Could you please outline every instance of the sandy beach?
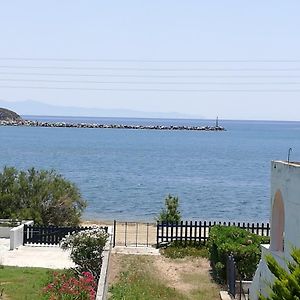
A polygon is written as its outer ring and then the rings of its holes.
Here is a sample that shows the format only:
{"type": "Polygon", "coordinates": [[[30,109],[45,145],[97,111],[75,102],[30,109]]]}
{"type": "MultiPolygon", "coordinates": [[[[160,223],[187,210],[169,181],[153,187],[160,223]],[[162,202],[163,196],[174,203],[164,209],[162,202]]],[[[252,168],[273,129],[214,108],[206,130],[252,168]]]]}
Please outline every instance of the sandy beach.
{"type": "MultiPolygon", "coordinates": [[[[156,223],[133,222],[118,221],[116,224],[116,234],[115,238],[116,246],[146,246],[144,245],[151,246],[156,244],[156,223]]],[[[114,221],[90,220],[83,220],[80,225],[87,226],[99,225],[102,226],[113,226],[114,221]]]]}

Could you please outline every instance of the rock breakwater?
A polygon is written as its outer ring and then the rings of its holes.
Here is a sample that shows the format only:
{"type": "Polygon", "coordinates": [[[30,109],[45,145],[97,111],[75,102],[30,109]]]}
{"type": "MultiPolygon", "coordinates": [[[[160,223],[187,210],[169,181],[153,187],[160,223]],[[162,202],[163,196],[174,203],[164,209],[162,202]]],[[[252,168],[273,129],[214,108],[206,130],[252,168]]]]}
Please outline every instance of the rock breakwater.
{"type": "Polygon", "coordinates": [[[134,125],[112,124],[85,123],[78,123],[56,122],[45,122],[28,120],[12,121],[8,121],[2,120],[0,122],[0,126],[16,126],[39,127],[43,127],[66,128],[86,128],[119,129],[123,129],[146,130],[178,130],[201,131],[223,131],[226,129],[221,126],[176,126],[154,125],[134,125]]]}

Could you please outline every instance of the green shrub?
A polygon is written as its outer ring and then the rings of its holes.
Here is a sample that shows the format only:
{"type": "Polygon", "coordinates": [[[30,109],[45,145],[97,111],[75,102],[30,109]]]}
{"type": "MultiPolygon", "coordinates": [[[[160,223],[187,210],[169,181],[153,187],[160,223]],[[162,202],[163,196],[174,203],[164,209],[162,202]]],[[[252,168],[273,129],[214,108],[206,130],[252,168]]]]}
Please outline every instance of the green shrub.
{"type": "Polygon", "coordinates": [[[163,256],[174,259],[188,257],[203,257],[208,258],[208,250],[204,245],[200,244],[189,243],[185,245],[184,243],[177,242],[173,242],[172,244],[167,247],[163,249],[163,247],[160,251],[163,256]]]}
{"type": "Polygon", "coordinates": [[[86,206],[86,202],[82,198],[78,188],[72,183],[59,174],[54,171],[30,169],[26,171],[19,171],[14,168],[9,167],[5,167],[0,175],[0,218],[19,219],[32,219],[37,224],[45,225],[68,226],[77,225],[80,221],[81,214],[86,206]]]}
{"type": "Polygon", "coordinates": [[[267,256],[266,258],[268,267],[272,273],[275,277],[274,285],[271,285],[271,290],[270,297],[265,297],[262,295],[258,296],[260,300],[268,300],[291,299],[300,299],[300,249],[293,249],[291,254],[293,261],[287,263],[288,270],[279,265],[273,256],[267,256]]]}
{"type": "Polygon", "coordinates": [[[269,242],[269,238],[250,233],[246,230],[231,226],[230,227],[217,225],[212,228],[209,235],[207,246],[209,250],[209,255],[214,274],[219,281],[224,282],[226,279],[226,266],[227,258],[231,253],[235,260],[238,271],[240,275],[244,279],[252,279],[261,255],[260,244],[269,242]]]}
{"type": "Polygon", "coordinates": [[[102,253],[104,249],[106,243],[108,239],[108,234],[101,228],[93,228],[95,229],[85,230],[71,235],[62,240],[61,244],[61,248],[65,250],[70,249],[71,251],[71,258],[77,266],[78,273],[86,272],[90,272],[97,280],[99,279],[102,262],[102,253]]]}
{"type": "Polygon", "coordinates": [[[169,194],[165,199],[165,208],[163,208],[158,217],[157,220],[163,222],[179,222],[181,219],[181,215],[179,210],[178,209],[179,205],[179,201],[178,197],[174,196],[173,196],[169,194]]]}

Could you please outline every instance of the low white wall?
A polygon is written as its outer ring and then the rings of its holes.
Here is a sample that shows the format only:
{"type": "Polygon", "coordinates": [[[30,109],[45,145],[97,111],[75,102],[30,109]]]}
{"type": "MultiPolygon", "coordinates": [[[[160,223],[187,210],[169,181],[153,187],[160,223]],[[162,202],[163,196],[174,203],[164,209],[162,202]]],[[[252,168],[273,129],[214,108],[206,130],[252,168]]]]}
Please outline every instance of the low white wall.
{"type": "Polygon", "coordinates": [[[9,238],[10,236],[10,230],[13,228],[11,227],[0,227],[0,238],[9,238]]]}
{"type": "Polygon", "coordinates": [[[98,286],[97,291],[96,300],[106,300],[107,298],[107,292],[108,284],[107,280],[109,261],[112,244],[112,238],[113,234],[111,225],[108,228],[109,238],[104,249],[103,254],[102,264],[101,268],[100,277],[98,282],[98,286]]]}
{"type": "Polygon", "coordinates": [[[21,223],[24,223],[20,225],[11,229],[9,237],[10,237],[10,250],[13,250],[17,248],[22,245],[23,245],[24,235],[24,224],[28,225],[32,225],[35,223],[32,221],[26,221],[21,223]]]}

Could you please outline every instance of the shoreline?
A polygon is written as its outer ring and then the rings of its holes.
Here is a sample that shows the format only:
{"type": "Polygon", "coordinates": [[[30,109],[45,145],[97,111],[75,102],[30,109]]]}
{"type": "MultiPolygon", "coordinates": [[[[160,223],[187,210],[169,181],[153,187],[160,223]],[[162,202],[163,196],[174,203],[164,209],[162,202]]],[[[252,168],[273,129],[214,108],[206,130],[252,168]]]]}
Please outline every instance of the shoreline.
{"type": "MultiPolygon", "coordinates": [[[[80,224],[89,226],[90,225],[102,225],[113,226],[114,222],[114,221],[118,224],[129,224],[127,225],[143,224],[147,225],[147,224],[156,226],[157,222],[154,220],[150,221],[136,220],[114,220],[101,219],[97,220],[93,219],[81,219],[80,224]]],[[[265,224],[270,222],[269,220],[261,221],[263,220],[255,221],[238,221],[240,220],[235,221],[231,221],[227,219],[219,220],[209,220],[211,219],[206,220],[198,220],[192,219],[194,220],[182,220],[183,224],[197,221],[198,223],[201,221],[202,223],[206,222],[207,224],[209,223],[213,223],[215,222],[217,224],[222,223],[220,224],[227,223],[233,223],[237,224],[240,223],[240,224],[244,223],[245,225],[250,224],[260,224],[264,223],[265,224]]],[[[178,222],[179,223],[182,221],[178,222]]]]}

